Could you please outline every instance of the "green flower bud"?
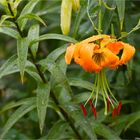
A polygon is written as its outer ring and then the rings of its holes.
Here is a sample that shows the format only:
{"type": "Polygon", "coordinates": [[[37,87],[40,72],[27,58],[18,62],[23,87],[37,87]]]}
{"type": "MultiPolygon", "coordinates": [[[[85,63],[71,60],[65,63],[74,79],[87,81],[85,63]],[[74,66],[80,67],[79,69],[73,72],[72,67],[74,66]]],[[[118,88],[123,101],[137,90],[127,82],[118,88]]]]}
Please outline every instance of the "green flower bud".
{"type": "Polygon", "coordinates": [[[80,8],[80,0],[72,0],[72,7],[74,11],[78,11],[80,8]]]}
{"type": "Polygon", "coordinates": [[[61,9],[61,29],[63,34],[66,35],[68,34],[70,30],[71,20],[72,6],[72,0],[62,0],[61,9]]]}

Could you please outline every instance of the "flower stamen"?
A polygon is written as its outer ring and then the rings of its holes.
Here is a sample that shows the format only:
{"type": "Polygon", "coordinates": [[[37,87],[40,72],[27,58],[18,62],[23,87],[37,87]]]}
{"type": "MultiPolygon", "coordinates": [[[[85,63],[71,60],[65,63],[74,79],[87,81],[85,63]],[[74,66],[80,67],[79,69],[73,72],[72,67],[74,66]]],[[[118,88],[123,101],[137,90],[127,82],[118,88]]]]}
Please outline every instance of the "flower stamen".
{"type": "Polygon", "coordinates": [[[87,115],[87,111],[84,105],[82,103],[80,106],[83,112],[85,118],[87,115]]]}

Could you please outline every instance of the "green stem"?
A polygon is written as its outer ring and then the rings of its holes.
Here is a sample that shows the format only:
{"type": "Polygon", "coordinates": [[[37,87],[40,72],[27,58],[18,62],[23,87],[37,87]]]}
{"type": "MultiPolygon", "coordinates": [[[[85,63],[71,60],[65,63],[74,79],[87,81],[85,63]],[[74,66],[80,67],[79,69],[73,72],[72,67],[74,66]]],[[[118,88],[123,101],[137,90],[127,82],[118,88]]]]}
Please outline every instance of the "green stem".
{"type": "Polygon", "coordinates": [[[107,115],[107,104],[106,97],[105,97],[103,89],[101,88],[102,93],[105,105],[105,110],[104,114],[107,115]]]}
{"type": "Polygon", "coordinates": [[[98,95],[101,87],[100,79],[100,75],[98,73],[97,78],[97,85],[96,94],[95,107],[96,107],[98,99],[98,95]]]}
{"type": "Polygon", "coordinates": [[[106,93],[107,98],[110,102],[113,108],[114,108],[114,106],[112,102],[112,100],[110,100],[110,98],[108,94],[107,89],[106,80],[105,82],[106,76],[104,70],[102,70],[101,74],[102,72],[102,78],[101,76],[102,80],[102,84],[104,91],[105,95],[106,93]]]}
{"type": "Polygon", "coordinates": [[[102,15],[101,8],[102,2],[103,1],[99,0],[99,3],[98,1],[100,8],[98,15],[98,28],[99,34],[101,34],[102,28],[102,15]]]}
{"type": "MultiPolygon", "coordinates": [[[[98,79],[97,75],[95,78],[95,82],[91,93],[86,102],[84,105],[85,107],[88,102],[93,96],[97,83],[97,77],[98,79]]],[[[94,96],[93,101],[95,98],[94,96]]]]}
{"type": "Polygon", "coordinates": [[[113,98],[114,99],[116,104],[118,104],[118,101],[117,100],[111,91],[109,85],[108,81],[105,75],[104,77],[106,85],[107,88],[110,94],[113,98]]]}
{"type": "Polygon", "coordinates": [[[88,0],[87,9],[87,15],[93,27],[93,29],[95,29],[98,33],[99,35],[100,33],[100,32],[91,18],[89,11],[89,1],[91,0],[88,0]]]}

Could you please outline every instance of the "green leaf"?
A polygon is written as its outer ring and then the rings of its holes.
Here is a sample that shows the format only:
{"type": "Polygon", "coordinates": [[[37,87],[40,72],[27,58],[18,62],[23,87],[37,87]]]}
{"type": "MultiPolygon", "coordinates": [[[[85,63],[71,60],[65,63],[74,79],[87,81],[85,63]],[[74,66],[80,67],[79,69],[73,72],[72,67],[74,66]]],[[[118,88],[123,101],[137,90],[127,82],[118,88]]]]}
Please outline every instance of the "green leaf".
{"type": "Polygon", "coordinates": [[[46,113],[48,105],[50,92],[50,86],[49,82],[48,84],[39,83],[38,86],[37,91],[36,89],[37,95],[37,109],[39,121],[41,135],[43,130],[45,118],[46,117],[46,113]]]}
{"type": "Polygon", "coordinates": [[[128,123],[125,125],[125,131],[133,124],[138,120],[140,119],[140,111],[138,112],[136,112],[132,114],[130,114],[127,120],[128,123]]]}
{"type": "Polygon", "coordinates": [[[67,66],[66,62],[65,61],[65,55],[64,54],[62,55],[58,58],[56,62],[63,73],[66,74],[67,66]]]}
{"type": "Polygon", "coordinates": [[[1,26],[0,24],[0,28],[7,27],[8,29],[8,27],[12,29],[13,27],[13,29],[17,27],[16,26],[12,21],[6,20],[5,20],[1,26]]]}
{"type": "Polygon", "coordinates": [[[23,105],[16,110],[10,117],[6,123],[0,136],[1,140],[9,130],[19,119],[32,110],[37,106],[34,104],[26,104],[24,105],[23,105]]]}
{"type": "MultiPolygon", "coordinates": [[[[27,15],[25,14],[31,13],[36,5],[40,0],[30,0],[28,3],[23,9],[19,17],[20,19],[20,16],[27,15]]],[[[19,24],[21,28],[21,30],[23,30],[28,20],[29,19],[24,19],[23,21],[19,21],[19,24]]]]}
{"type": "Polygon", "coordinates": [[[20,36],[18,32],[13,29],[12,29],[8,27],[0,27],[0,33],[2,33],[12,37],[16,39],[18,39],[20,36]]]}
{"type": "Polygon", "coordinates": [[[16,66],[17,62],[17,57],[18,56],[14,55],[8,59],[0,68],[0,78],[2,78],[4,76],[14,73],[19,71],[17,65],[16,66]]]}
{"type": "Polygon", "coordinates": [[[58,64],[54,62],[60,55],[60,54],[64,52],[63,48],[64,46],[63,47],[57,50],[58,51],[52,51],[54,52],[50,53],[46,59],[40,61],[39,63],[43,68],[43,69],[47,70],[51,73],[52,79],[52,86],[53,88],[58,87],[60,90],[60,87],[64,89],[61,89],[62,92],[64,93],[65,90],[65,93],[69,98],[70,99],[72,95],[72,91],[69,85],[68,80],[66,76],[58,64]]]}
{"type": "Polygon", "coordinates": [[[114,127],[114,129],[119,136],[123,130],[125,131],[133,124],[138,120],[140,119],[140,110],[139,112],[135,112],[129,115],[127,115],[119,117],[116,118],[115,121],[110,124],[111,127],[114,127]]]}
{"type": "Polygon", "coordinates": [[[88,136],[90,139],[96,139],[96,135],[92,128],[90,121],[90,120],[84,118],[82,112],[79,111],[80,107],[77,106],[73,104],[67,104],[64,106],[63,107],[70,117],[74,119],[75,123],[76,123],[75,126],[79,126],[79,129],[76,130],[82,129],[88,136]]]}
{"type": "Polygon", "coordinates": [[[68,36],[63,35],[59,34],[43,34],[45,35],[41,35],[38,39],[33,40],[30,45],[32,45],[37,42],[39,42],[45,40],[52,39],[56,39],[65,41],[73,43],[74,43],[78,42],[74,39],[68,36]]]}
{"type": "Polygon", "coordinates": [[[4,21],[10,18],[13,18],[13,16],[9,15],[2,15],[1,18],[0,23],[0,27],[2,25],[4,21]]]}
{"type": "Polygon", "coordinates": [[[47,69],[47,64],[49,60],[49,64],[50,63],[54,64],[59,57],[65,52],[67,45],[66,43],[64,46],[63,44],[63,46],[56,49],[50,53],[47,57],[48,58],[43,59],[38,63],[41,64],[41,65],[43,69],[43,71],[46,71],[47,69]]]}
{"type": "Polygon", "coordinates": [[[38,82],[42,82],[42,80],[39,74],[38,73],[36,68],[34,64],[33,64],[29,61],[27,61],[25,70],[31,77],[32,75],[32,79],[33,78],[38,82]]]}
{"type": "Polygon", "coordinates": [[[30,104],[35,103],[36,99],[35,97],[31,97],[29,98],[23,99],[16,102],[12,101],[13,102],[10,102],[3,107],[2,108],[0,111],[0,113],[1,113],[8,110],[13,108],[24,104],[27,104],[32,103],[30,104]]]}
{"type": "MultiPolygon", "coordinates": [[[[36,25],[31,26],[31,28],[30,28],[28,33],[28,37],[30,41],[30,42],[35,39],[39,37],[39,31],[40,29],[38,24],[34,24],[36,25]]],[[[31,46],[31,50],[33,54],[34,58],[36,58],[36,55],[38,48],[39,43],[37,42],[31,46]]]]}
{"type": "Polygon", "coordinates": [[[50,53],[46,59],[43,59],[47,61],[47,60],[51,60],[49,61],[53,60],[51,61],[54,62],[66,51],[67,45],[67,44],[64,45],[60,47],[59,47],[50,53]]]}
{"type": "Polygon", "coordinates": [[[120,30],[122,30],[123,26],[124,17],[125,9],[125,0],[115,0],[116,2],[118,12],[120,24],[120,30]]]}
{"type": "MultiPolygon", "coordinates": [[[[18,72],[19,72],[19,69],[17,65],[18,65],[17,56],[18,55],[14,55],[8,59],[0,68],[0,79],[5,76],[11,74],[18,72]]],[[[25,71],[31,76],[38,82],[41,82],[42,81],[38,73],[37,72],[36,68],[35,67],[30,61],[26,61],[26,66],[25,71]]]]}
{"type": "Polygon", "coordinates": [[[64,119],[63,115],[62,115],[58,106],[59,105],[56,105],[54,101],[50,98],[49,101],[48,107],[52,109],[59,115],[61,119],[64,119]]]}
{"type": "Polygon", "coordinates": [[[62,103],[70,101],[71,97],[72,95],[73,97],[73,94],[70,86],[68,82],[68,80],[66,76],[57,64],[47,63],[48,64],[47,66],[47,70],[51,73],[52,81],[52,87],[54,91],[56,87],[56,89],[60,91],[58,92],[63,95],[59,96],[62,97],[61,100],[61,104],[62,103]],[[62,99],[63,98],[63,101],[62,99]]]}
{"type": "Polygon", "coordinates": [[[17,40],[17,47],[18,61],[18,65],[20,72],[21,77],[21,81],[23,82],[25,67],[25,65],[27,61],[28,47],[29,42],[28,44],[28,38],[21,38],[17,40]]]}
{"type": "Polygon", "coordinates": [[[79,93],[75,95],[74,96],[72,100],[73,101],[76,103],[86,102],[88,100],[89,96],[91,93],[92,92],[81,92],[83,93],[79,93]]]}
{"type": "Polygon", "coordinates": [[[23,0],[15,0],[14,3],[14,7],[17,8],[18,6],[22,1],[23,0]]]}
{"type": "Polygon", "coordinates": [[[53,126],[48,133],[47,137],[45,138],[48,139],[63,139],[68,138],[68,137],[66,133],[66,129],[70,128],[69,127],[68,123],[62,120],[60,120],[56,122],[53,126]],[[62,133],[63,131],[63,135],[62,133]]]}
{"type": "MultiPolygon", "coordinates": [[[[101,23],[103,24],[102,25],[103,33],[106,33],[107,34],[109,29],[110,29],[111,22],[113,17],[114,12],[112,10],[112,12],[109,10],[105,8],[103,12],[102,19],[102,21],[105,21],[101,23]]],[[[105,4],[111,5],[109,6],[114,7],[115,3],[114,0],[107,0],[107,3],[105,4]]],[[[116,0],[119,1],[121,0],[116,0]]]]}
{"type": "Polygon", "coordinates": [[[97,123],[94,127],[95,132],[99,135],[102,136],[103,136],[103,138],[109,139],[113,139],[120,140],[119,136],[114,132],[116,131],[114,131],[108,127],[103,124],[99,123],[97,123]]]}
{"type": "Polygon", "coordinates": [[[80,87],[87,89],[91,91],[92,91],[93,87],[93,84],[87,81],[83,80],[82,80],[79,78],[69,78],[68,80],[71,86],[80,87]]]}
{"type": "Polygon", "coordinates": [[[74,22],[73,29],[72,37],[73,36],[75,38],[77,34],[80,24],[82,20],[86,14],[86,8],[85,7],[81,7],[79,11],[78,12],[78,13],[74,22]]]}
{"type": "Polygon", "coordinates": [[[34,19],[38,21],[44,25],[45,27],[46,25],[46,23],[37,15],[30,13],[28,14],[26,14],[21,16],[17,19],[17,23],[18,22],[24,21],[24,19],[34,19]]]}
{"type": "Polygon", "coordinates": [[[55,50],[51,53],[50,53],[46,59],[40,61],[39,64],[43,67],[43,71],[47,70],[51,73],[53,81],[52,85],[55,85],[52,87],[57,87],[57,90],[59,87],[61,96],[62,97],[64,96],[61,94],[65,94],[65,102],[66,102],[71,99],[72,93],[72,91],[70,87],[66,76],[65,75],[63,70],[62,69],[64,68],[60,68],[60,65],[55,63],[56,59],[58,59],[59,56],[63,53],[64,53],[65,49],[65,45],[55,50]]]}

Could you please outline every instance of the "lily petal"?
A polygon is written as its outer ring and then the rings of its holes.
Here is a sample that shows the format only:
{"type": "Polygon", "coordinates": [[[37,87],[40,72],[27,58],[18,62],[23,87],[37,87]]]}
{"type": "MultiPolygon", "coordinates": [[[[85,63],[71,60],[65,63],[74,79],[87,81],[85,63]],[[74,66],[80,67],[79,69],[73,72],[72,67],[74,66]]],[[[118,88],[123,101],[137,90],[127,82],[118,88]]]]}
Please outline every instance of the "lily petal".
{"type": "Polygon", "coordinates": [[[108,35],[103,34],[101,35],[95,35],[86,39],[81,42],[82,43],[88,43],[96,41],[96,40],[108,38],[109,40],[110,36],[108,35]]]}
{"type": "Polygon", "coordinates": [[[124,64],[130,60],[133,56],[135,52],[135,48],[132,46],[126,43],[123,43],[124,47],[122,57],[121,55],[120,65],[124,64]]]}
{"type": "Polygon", "coordinates": [[[75,45],[71,45],[66,49],[65,60],[67,64],[70,64],[73,57],[73,56],[75,49],[75,45]]]}
{"type": "Polygon", "coordinates": [[[120,50],[124,48],[124,46],[122,42],[113,42],[109,43],[106,47],[107,48],[113,53],[117,55],[118,53],[119,55],[120,50]]]}

